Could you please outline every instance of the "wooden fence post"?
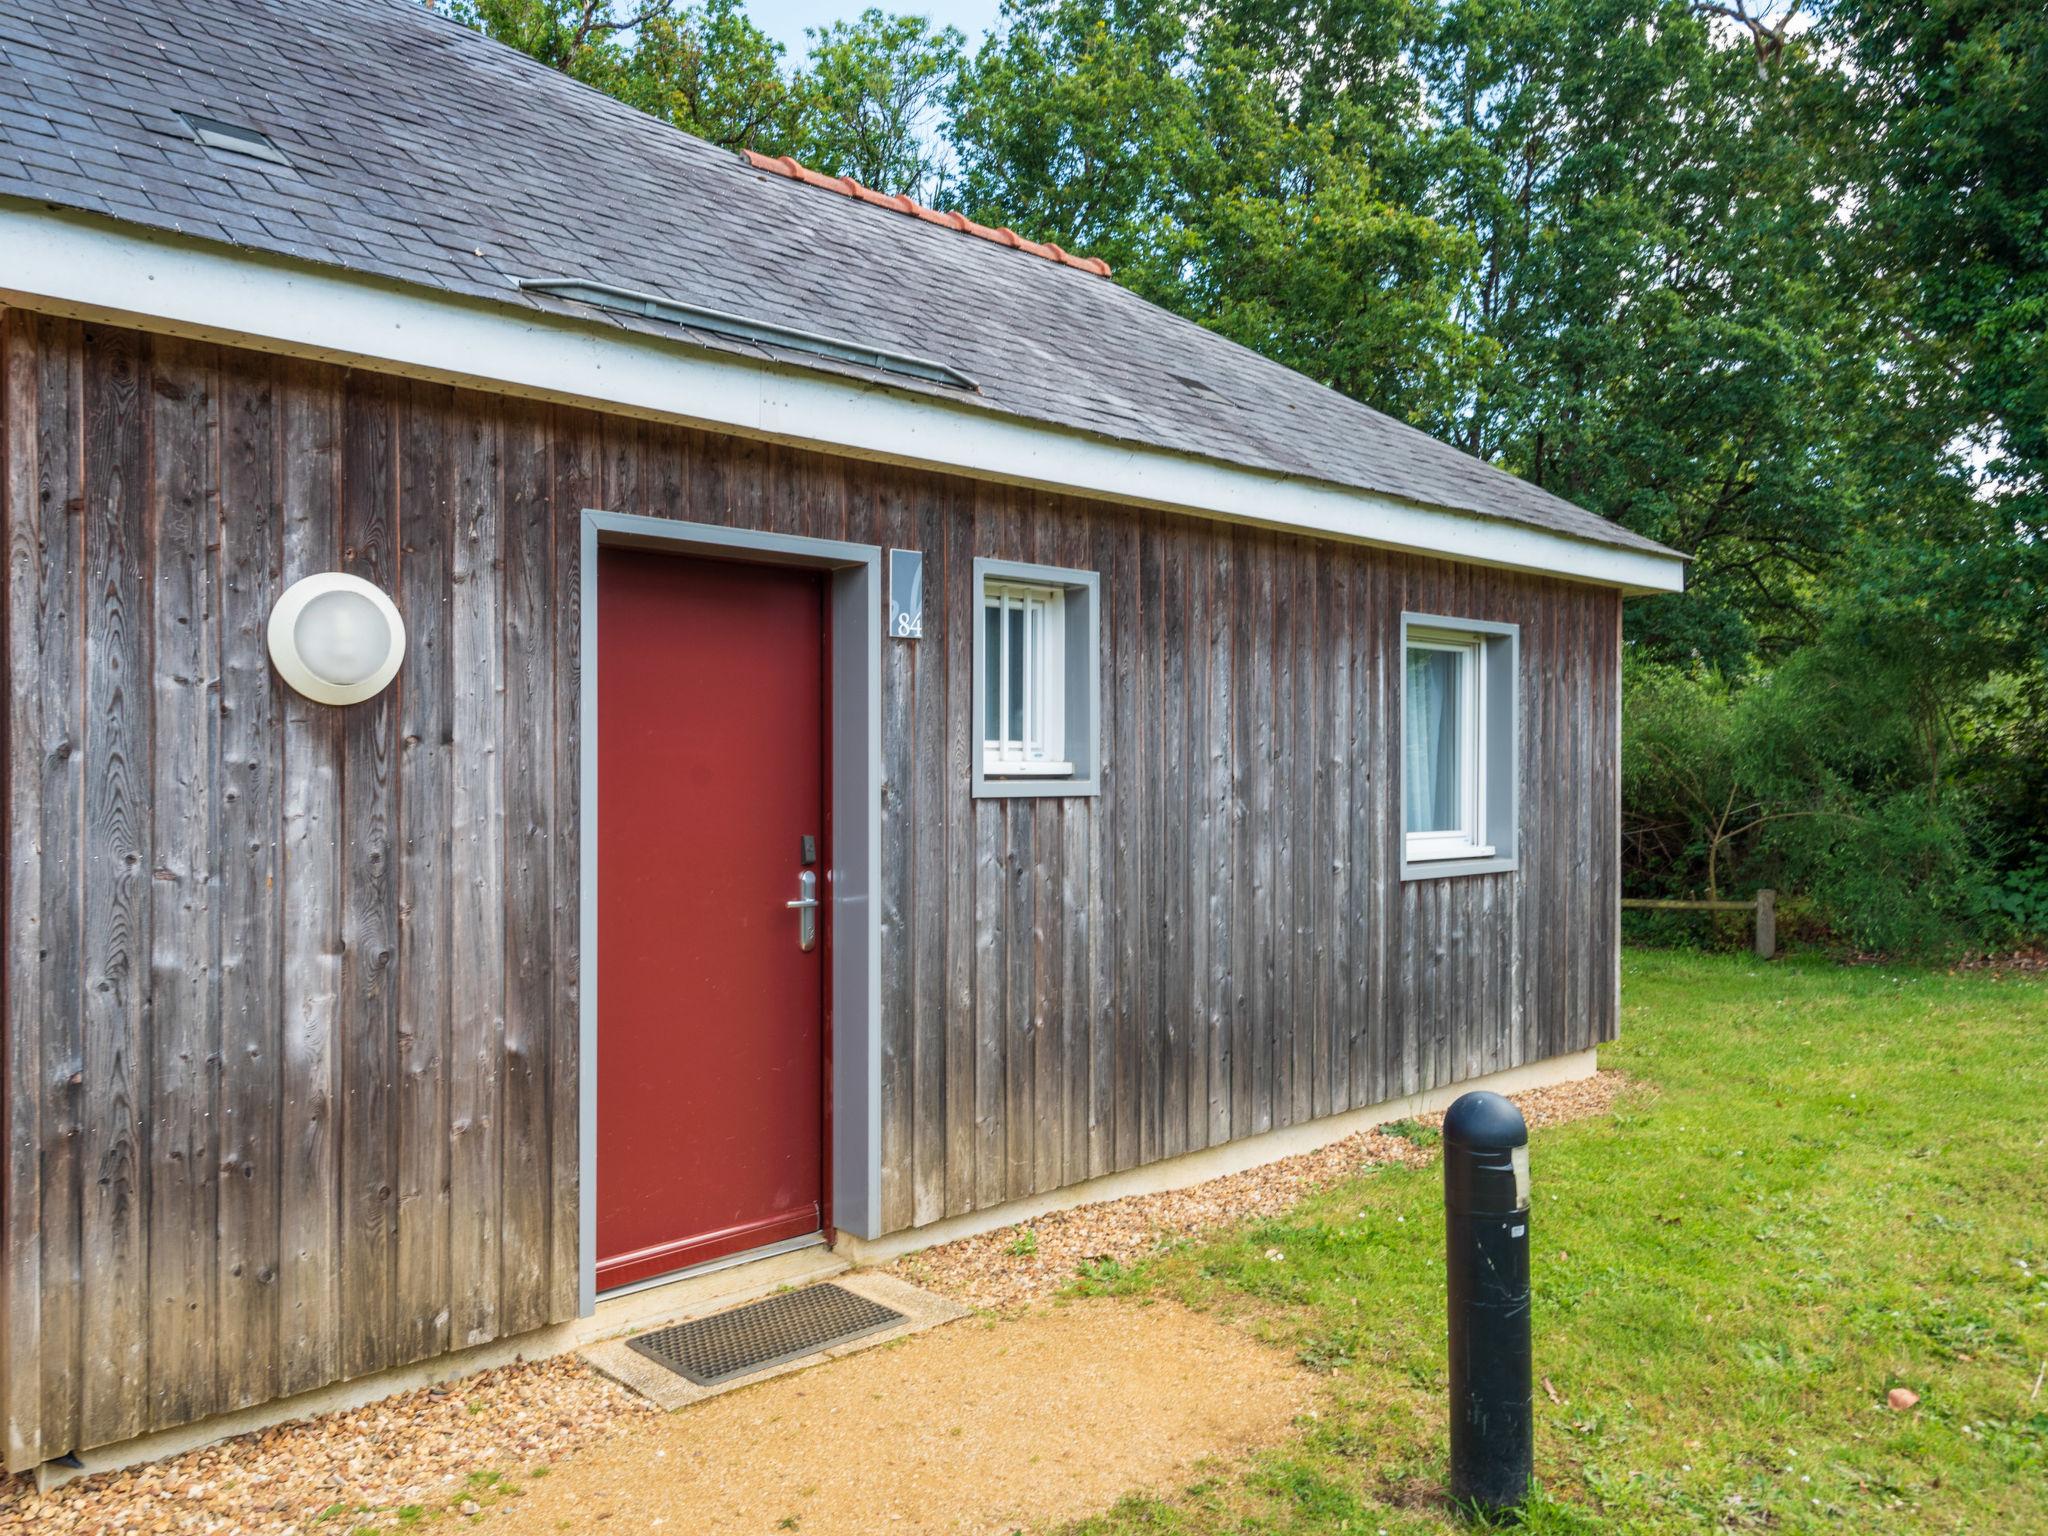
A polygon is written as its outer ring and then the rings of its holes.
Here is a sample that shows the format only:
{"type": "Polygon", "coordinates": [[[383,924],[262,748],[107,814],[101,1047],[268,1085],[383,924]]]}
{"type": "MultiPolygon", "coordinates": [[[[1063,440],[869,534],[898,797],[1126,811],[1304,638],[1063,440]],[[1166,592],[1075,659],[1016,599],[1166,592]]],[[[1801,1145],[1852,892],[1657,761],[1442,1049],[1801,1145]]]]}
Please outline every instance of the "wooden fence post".
{"type": "Polygon", "coordinates": [[[1759,889],[1756,900],[1754,946],[1757,957],[1768,960],[1774,957],[1776,945],[1775,922],[1775,890],[1767,888],[1759,889]]]}

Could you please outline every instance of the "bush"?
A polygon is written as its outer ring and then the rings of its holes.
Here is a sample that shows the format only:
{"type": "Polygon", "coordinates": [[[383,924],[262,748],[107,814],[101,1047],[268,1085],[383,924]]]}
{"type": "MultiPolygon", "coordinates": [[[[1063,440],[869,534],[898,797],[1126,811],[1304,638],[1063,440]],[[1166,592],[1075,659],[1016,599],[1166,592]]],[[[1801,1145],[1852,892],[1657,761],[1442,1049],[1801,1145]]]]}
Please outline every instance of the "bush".
{"type": "MultiPolygon", "coordinates": [[[[1739,900],[1768,885],[1787,894],[1785,931],[1812,934],[1861,950],[1929,956],[1972,943],[2005,943],[2048,931],[2048,856],[2014,870],[2001,868],[2001,833],[1987,822],[1978,786],[1949,772],[1958,758],[1956,721],[1966,716],[1968,698],[1947,697],[1916,671],[1911,651],[1867,644],[1868,631],[1841,629],[1825,635],[1775,670],[1734,687],[1710,672],[1632,660],[1626,665],[1622,775],[1625,885],[1635,894],[1739,900]]],[[[1631,924],[1634,932],[1730,947],[1747,942],[1746,924],[1659,914],[1631,924]]]]}

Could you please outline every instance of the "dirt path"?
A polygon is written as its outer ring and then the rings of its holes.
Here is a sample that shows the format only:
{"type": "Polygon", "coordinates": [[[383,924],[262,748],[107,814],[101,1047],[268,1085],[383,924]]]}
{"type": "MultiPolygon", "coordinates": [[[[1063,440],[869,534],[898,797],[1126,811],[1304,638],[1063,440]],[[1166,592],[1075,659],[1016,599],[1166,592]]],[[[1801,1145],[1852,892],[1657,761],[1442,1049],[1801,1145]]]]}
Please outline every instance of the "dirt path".
{"type": "Polygon", "coordinates": [[[1173,1305],[1094,1300],[1041,1309],[1005,1319],[970,1319],[650,1420],[560,1465],[483,1522],[502,1536],[599,1530],[757,1536],[783,1529],[814,1536],[1009,1532],[1089,1515],[1136,1489],[1171,1489],[1205,1458],[1226,1458],[1285,1439],[1310,1401],[1311,1379],[1291,1362],[1232,1327],[1173,1305]]]}

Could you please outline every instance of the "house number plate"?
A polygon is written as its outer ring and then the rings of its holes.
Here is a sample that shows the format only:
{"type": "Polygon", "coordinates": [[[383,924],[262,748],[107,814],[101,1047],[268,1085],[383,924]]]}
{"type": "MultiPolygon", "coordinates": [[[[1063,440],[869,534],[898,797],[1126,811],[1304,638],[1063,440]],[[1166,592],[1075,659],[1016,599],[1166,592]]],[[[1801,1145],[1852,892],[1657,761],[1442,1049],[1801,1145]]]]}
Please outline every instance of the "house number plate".
{"type": "Polygon", "coordinates": [[[923,614],[924,558],[921,551],[894,549],[890,551],[888,633],[893,638],[916,640],[922,637],[923,614]]]}

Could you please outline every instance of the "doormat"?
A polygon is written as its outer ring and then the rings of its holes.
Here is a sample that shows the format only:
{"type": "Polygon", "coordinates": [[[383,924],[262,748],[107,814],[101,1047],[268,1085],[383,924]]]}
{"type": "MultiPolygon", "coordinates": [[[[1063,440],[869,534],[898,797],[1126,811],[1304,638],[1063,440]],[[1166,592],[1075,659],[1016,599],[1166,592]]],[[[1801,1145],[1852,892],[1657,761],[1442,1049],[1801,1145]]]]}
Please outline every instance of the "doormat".
{"type": "Polygon", "coordinates": [[[625,1341],[631,1350],[701,1386],[709,1386],[794,1361],[905,1322],[905,1314],[836,1284],[824,1282],[721,1313],[665,1328],[625,1341]]]}

